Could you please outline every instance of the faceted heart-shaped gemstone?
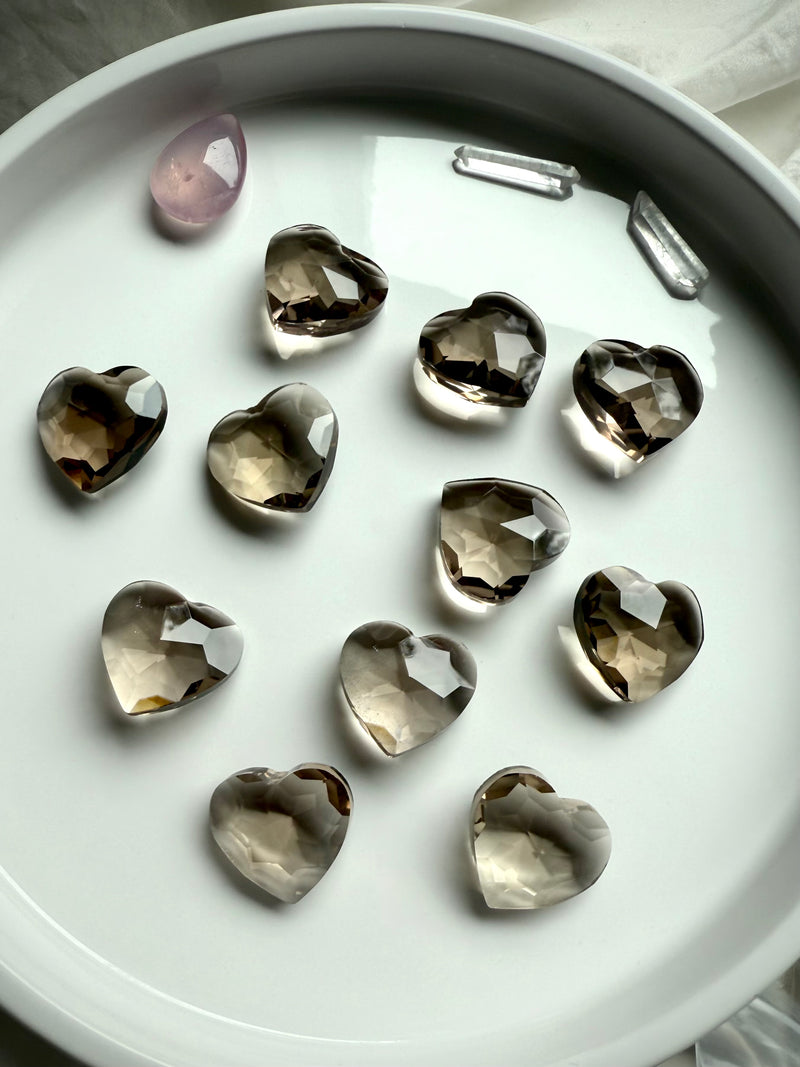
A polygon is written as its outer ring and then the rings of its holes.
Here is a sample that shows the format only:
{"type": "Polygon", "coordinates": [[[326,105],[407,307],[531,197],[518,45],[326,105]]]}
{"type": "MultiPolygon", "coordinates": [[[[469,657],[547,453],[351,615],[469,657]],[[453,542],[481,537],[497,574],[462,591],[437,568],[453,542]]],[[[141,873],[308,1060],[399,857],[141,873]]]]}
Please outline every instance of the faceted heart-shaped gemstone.
{"type": "Polygon", "coordinates": [[[211,432],[207,449],[207,464],[215,480],[233,496],[244,503],[262,508],[287,512],[307,511],[315,504],[331,473],[338,441],[338,422],[330,404],[317,390],[305,384],[295,383],[275,389],[252,408],[234,412],[224,417],[211,432]]]}
{"type": "Polygon", "coordinates": [[[522,407],[527,403],[538,381],[545,360],[546,340],[544,328],[538,316],[522,302],[506,293],[492,292],[479,295],[468,308],[445,312],[428,321],[420,335],[418,355],[421,366],[429,378],[473,402],[506,407],[522,407]]]}
{"type": "Polygon", "coordinates": [[[238,120],[232,114],[220,114],[195,123],[183,131],[166,146],[154,164],[150,177],[150,187],[153,198],[166,214],[182,222],[204,224],[213,221],[230,209],[239,196],[246,174],[247,154],[244,136],[238,120]]]}
{"type": "Polygon", "coordinates": [[[350,634],[343,647],[340,660],[340,677],[346,699],[361,724],[380,748],[389,756],[398,756],[429,741],[453,722],[471,700],[476,686],[477,668],[474,659],[465,645],[441,635],[416,636],[403,625],[386,621],[378,621],[361,626],[350,634]]]}
{"type": "Polygon", "coordinates": [[[152,375],[138,367],[121,366],[98,374],[80,366],[71,368],[55,376],[46,388],[38,404],[37,415],[39,433],[46,452],[71,482],[85,492],[94,493],[120,477],[136,465],[156,442],[164,426],[167,415],[167,402],[163,388],[152,375]]]}
{"type": "Polygon", "coordinates": [[[213,793],[210,804],[210,822],[212,834],[219,847],[241,874],[273,896],[286,903],[293,903],[301,899],[320,881],[337,857],[345,837],[353,801],[351,790],[345,778],[332,767],[308,762],[286,772],[257,767],[240,771],[223,781],[213,793]]]}
{"type": "Polygon", "coordinates": [[[265,259],[266,300],[270,318],[275,328],[288,334],[324,337],[354,330],[371,322],[381,309],[388,291],[388,278],[379,266],[362,254],[342,246],[337,237],[323,226],[303,224],[281,230],[270,240],[265,259]]]}
{"type": "Polygon", "coordinates": [[[613,692],[624,701],[636,702],[652,697],[680,677],[694,659],[702,644],[704,634],[701,608],[693,591],[681,583],[670,581],[654,584],[632,569],[621,566],[613,566],[589,575],[578,591],[574,608],[574,625],[580,644],[590,663],[613,692]]]}
{"type": "Polygon", "coordinates": [[[608,826],[595,809],[583,801],[561,798],[537,771],[525,766],[504,768],[492,776],[477,790],[472,807],[472,847],[480,888],[487,905],[494,909],[536,909],[553,905],[576,896],[595,883],[607,865],[611,849],[611,838],[608,826]]]}
{"type": "Polygon", "coordinates": [[[550,494],[539,488],[522,483],[495,479],[478,479],[448,482],[443,488],[440,518],[440,551],[445,573],[456,588],[471,600],[485,604],[504,604],[514,598],[525,585],[531,573],[552,563],[566,549],[570,536],[570,524],[562,507],[550,494]]]}
{"type": "Polygon", "coordinates": [[[102,650],[108,675],[122,709],[129,715],[162,712],[185,704],[210,691],[233,672],[241,658],[243,643],[240,630],[229,617],[210,605],[188,601],[175,589],[156,581],[139,581],[125,586],[108,605],[102,626],[102,650]]]}
{"type": "Polygon", "coordinates": [[[675,439],[694,421],[702,405],[703,389],[698,375],[686,357],[676,350],[660,345],[644,348],[628,341],[600,340],[590,345],[577,361],[573,373],[573,385],[578,404],[600,434],[619,448],[634,461],[639,462],[675,439]]]}

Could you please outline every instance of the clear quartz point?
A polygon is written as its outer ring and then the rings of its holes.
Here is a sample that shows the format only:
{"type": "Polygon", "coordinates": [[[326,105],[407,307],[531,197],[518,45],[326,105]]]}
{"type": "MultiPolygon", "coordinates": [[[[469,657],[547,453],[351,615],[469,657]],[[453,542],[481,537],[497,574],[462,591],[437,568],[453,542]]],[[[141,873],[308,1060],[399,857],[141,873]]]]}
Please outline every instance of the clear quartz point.
{"type": "Polygon", "coordinates": [[[690,246],[656,205],[647,193],[639,190],[630,209],[627,227],[628,232],[659,279],[670,294],[678,299],[694,299],[709,280],[709,271],[690,246]]]}
{"type": "Polygon", "coordinates": [[[427,742],[453,723],[473,697],[477,678],[477,668],[473,657],[465,645],[442,635],[416,636],[403,625],[386,621],[378,621],[363,625],[351,633],[343,647],[340,660],[340,678],[345,697],[358,720],[376,744],[389,756],[398,756],[427,742]]]}
{"type": "Polygon", "coordinates": [[[163,388],[153,376],[139,367],[120,366],[98,374],[80,366],[74,367],[57,374],[46,388],[38,404],[37,419],[40,437],[45,450],[61,472],[79,489],[87,493],[95,493],[122,476],[137,465],[158,439],[166,422],[167,402],[163,388]]]}
{"type": "Polygon", "coordinates": [[[440,516],[439,548],[445,573],[457,590],[469,599],[485,604],[498,605],[508,603],[522,590],[532,573],[552,563],[566,549],[570,536],[570,523],[561,505],[543,489],[522,483],[498,479],[478,479],[447,482],[443,488],[440,516]]]}
{"type": "Polygon", "coordinates": [[[682,675],[694,660],[703,642],[704,630],[700,605],[693,591],[681,583],[672,581],[655,584],[627,566],[613,566],[589,575],[581,585],[575,600],[573,619],[578,641],[589,662],[612,692],[623,701],[636,702],[647,699],[660,692],[682,675]]]}
{"type": "Polygon", "coordinates": [[[558,199],[564,199],[572,195],[572,188],[580,179],[580,174],[574,166],[553,161],[511,153],[485,149],[470,145],[463,145],[455,149],[454,170],[460,174],[514,187],[558,199]]]}
{"type": "Polygon", "coordinates": [[[573,389],[580,407],[599,433],[637,463],[663,448],[686,430],[697,417],[703,402],[703,389],[699,376],[685,355],[674,349],[659,345],[644,348],[629,341],[607,339],[594,342],[582,353],[573,370],[573,389]]]}
{"type": "Polygon", "coordinates": [[[313,387],[300,383],[294,383],[275,389],[253,407],[228,414],[212,429],[207,448],[207,463],[212,476],[233,498],[256,508],[286,512],[305,512],[314,506],[331,474],[338,442],[338,421],[328,401],[313,387]]]}
{"type": "Polygon", "coordinates": [[[227,858],[242,875],[280,901],[293,904],[303,898],[324,876],[338,855],[347,831],[353,800],[350,788],[343,775],[333,768],[324,764],[306,763],[285,773],[257,766],[232,774],[215,789],[210,802],[210,825],[213,838],[227,858]]]}
{"type": "Polygon", "coordinates": [[[166,711],[188,703],[210,691],[234,671],[241,657],[243,644],[241,631],[230,618],[214,607],[186,600],[177,590],[156,581],[138,581],[124,587],[109,603],[102,625],[102,651],[109,678],[123,711],[132,716],[166,711]]]}
{"type": "Polygon", "coordinates": [[[595,809],[583,801],[561,798],[538,772],[528,767],[515,766],[500,770],[484,782],[475,794],[472,810],[472,849],[479,886],[488,907],[495,909],[536,909],[557,904],[578,895],[596,882],[609,862],[611,838],[608,826],[595,809]]]}

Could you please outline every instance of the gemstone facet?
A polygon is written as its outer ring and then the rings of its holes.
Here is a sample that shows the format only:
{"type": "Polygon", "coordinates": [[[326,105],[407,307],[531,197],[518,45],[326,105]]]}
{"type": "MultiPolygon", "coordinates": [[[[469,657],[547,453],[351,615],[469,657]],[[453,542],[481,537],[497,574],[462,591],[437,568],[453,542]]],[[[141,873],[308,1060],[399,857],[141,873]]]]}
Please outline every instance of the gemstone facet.
{"type": "Polygon", "coordinates": [[[477,678],[477,669],[474,659],[465,645],[441,635],[416,636],[404,626],[393,622],[379,621],[363,625],[351,633],[343,647],[340,660],[340,678],[346,699],[361,724],[379,747],[389,756],[398,756],[431,740],[457,718],[473,696],[477,678]]]}
{"type": "Polygon", "coordinates": [[[224,417],[211,432],[207,449],[207,462],[213,477],[224,489],[241,502],[261,508],[289,512],[307,511],[313,506],[326,484],[332,470],[338,439],[338,421],[328,401],[316,390],[306,384],[294,383],[275,389],[252,408],[234,412],[224,417]]]}
{"type": "Polygon", "coordinates": [[[244,136],[238,120],[232,114],[220,114],[193,124],[173,139],[158,156],[150,175],[150,189],[154,200],[167,215],[182,222],[197,224],[209,223],[228,211],[239,197],[247,169],[247,154],[244,136]]]}
{"type": "Polygon", "coordinates": [[[92,494],[120,477],[136,465],[156,442],[164,427],[167,415],[167,402],[163,388],[153,376],[141,368],[122,366],[98,374],[80,366],[71,368],[55,376],[46,388],[38,404],[37,415],[39,433],[46,452],[68,479],[81,490],[92,494]]]}
{"type": "Polygon", "coordinates": [[[703,389],[698,375],[686,357],[676,350],[658,345],[646,349],[627,341],[599,340],[590,345],[576,363],[573,373],[573,388],[580,407],[599,433],[637,463],[664,447],[681,434],[695,420],[703,401],[703,389]]]}
{"type": "Polygon", "coordinates": [[[298,902],[321,880],[339,853],[347,830],[353,799],[348,783],[338,771],[326,765],[306,763],[286,773],[256,766],[230,776],[215,789],[210,802],[211,832],[218,846],[240,873],[271,895],[286,903],[298,902]]]}
{"type": "Polygon", "coordinates": [[[492,292],[478,295],[468,308],[444,312],[431,319],[421,330],[417,358],[428,377],[466,399],[478,403],[507,407],[522,407],[527,403],[538,381],[545,360],[546,340],[544,328],[538,316],[522,302],[506,293],[492,292]]]}
{"type": "Polygon", "coordinates": [[[122,709],[131,716],[169,710],[185,704],[210,691],[233,672],[241,658],[243,643],[240,630],[231,619],[214,607],[186,600],[178,591],[162,583],[151,581],[138,581],[125,586],[108,605],[102,626],[102,650],[108,675],[122,709]]]}
{"type": "Polygon", "coordinates": [[[335,235],[325,228],[314,224],[302,224],[279,231],[269,242],[265,262],[266,299],[269,316],[274,328],[287,334],[326,337],[360,328],[372,321],[381,309],[388,292],[388,278],[379,266],[362,254],[343,246],[335,235]]]}
{"type": "Polygon", "coordinates": [[[682,675],[694,659],[702,644],[704,633],[701,609],[693,591],[683,584],[670,581],[654,584],[632,569],[621,566],[613,566],[589,575],[578,591],[574,608],[574,625],[579,642],[591,665],[598,671],[601,678],[621,700],[633,702],[642,701],[661,691],[682,675]]]}
{"type": "Polygon", "coordinates": [[[570,535],[570,524],[562,507],[548,492],[526,484],[498,479],[478,479],[447,482],[442,491],[439,545],[444,570],[453,585],[469,599],[485,604],[504,604],[514,598],[525,585],[531,573],[552,563],[566,548],[570,535]]]}
{"type": "Polygon", "coordinates": [[[577,895],[595,883],[607,865],[611,849],[611,838],[608,826],[595,809],[583,801],[560,798],[538,772],[528,767],[509,767],[497,772],[481,785],[474,798],[472,810],[472,847],[480,889],[489,908],[497,909],[536,909],[557,904],[577,895]]]}

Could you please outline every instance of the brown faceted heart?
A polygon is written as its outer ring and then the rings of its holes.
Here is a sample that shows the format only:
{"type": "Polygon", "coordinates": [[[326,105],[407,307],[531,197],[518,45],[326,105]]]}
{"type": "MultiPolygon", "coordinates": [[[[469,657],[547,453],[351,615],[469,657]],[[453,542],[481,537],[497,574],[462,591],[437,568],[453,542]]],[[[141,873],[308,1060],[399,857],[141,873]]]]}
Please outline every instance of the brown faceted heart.
{"type": "Polygon", "coordinates": [[[421,366],[428,377],[470,401],[494,406],[519,407],[526,405],[538,381],[545,360],[546,336],[541,320],[530,308],[514,297],[501,292],[479,294],[469,307],[445,312],[431,319],[421,330],[418,355],[421,366]]]}
{"type": "Polygon", "coordinates": [[[214,607],[186,600],[178,591],[160,582],[140,581],[125,586],[109,603],[102,625],[102,650],[108,675],[123,710],[131,716],[166,711],[188,703],[210,691],[234,671],[241,657],[243,645],[241,631],[230,618],[214,607]]]}
{"type": "Polygon", "coordinates": [[[71,368],[55,376],[46,388],[38,404],[37,415],[39,433],[46,452],[67,478],[83,492],[94,493],[119,478],[136,465],[156,442],[163,429],[167,415],[167,402],[163,388],[152,375],[138,367],[122,366],[98,374],[80,366],[71,368]]]}
{"type": "Polygon", "coordinates": [[[516,766],[498,771],[480,786],[475,795],[471,814],[472,848],[479,885],[487,906],[493,909],[536,909],[553,905],[574,897],[593,885],[604,871],[610,857],[611,838],[608,826],[595,809],[583,801],[561,798],[538,772],[528,767],[516,766]]]}
{"type": "Polygon", "coordinates": [[[340,679],[347,701],[361,724],[378,746],[389,756],[398,756],[429,741],[453,722],[470,701],[476,687],[477,667],[467,646],[441,635],[416,636],[404,626],[392,622],[378,621],[361,626],[350,634],[343,647],[340,660],[340,679]]]}
{"type": "Polygon", "coordinates": [[[354,330],[371,322],[381,309],[388,292],[388,278],[379,266],[364,255],[343,246],[335,235],[325,228],[314,224],[302,224],[279,231],[270,241],[265,258],[265,278],[267,305],[271,321],[276,329],[288,334],[324,337],[354,330]]]}
{"type": "Polygon", "coordinates": [[[338,422],[330,404],[318,391],[307,385],[295,383],[276,389],[251,408],[234,412],[223,418],[211,432],[207,449],[207,462],[213,477],[225,490],[243,503],[261,508],[286,512],[299,512],[311,510],[331,474],[338,441],[338,422]]]}
{"type": "Polygon", "coordinates": [[[338,771],[327,765],[308,763],[283,772],[261,767],[250,768],[231,775],[216,788],[210,801],[210,822],[212,834],[218,846],[240,873],[271,895],[286,903],[294,903],[306,895],[323,877],[338,855],[347,830],[353,799],[348,783],[338,771]]]}
{"type": "Polygon", "coordinates": [[[674,349],[658,345],[647,348],[626,341],[600,340],[590,345],[577,361],[573,373],[573,388],[580,407],[600,434],[637,462],[663,448],[687,429],[699,413],[703,400],[703,389],[699,377],[686,356],[674,349]]]}
{"type": "Polygon", "coordinates": [[[639,702],[661,691],[682,675],[694,659],[703,642],[704,632],[700,605],[693,591],[681,583],[670,581],[654,584],[632,569],[621,566],[613,566],[589,575],[578,591],[574,608],[574,625],[580,644],[590,663],[613,692],[624,701],[639,702]]]}

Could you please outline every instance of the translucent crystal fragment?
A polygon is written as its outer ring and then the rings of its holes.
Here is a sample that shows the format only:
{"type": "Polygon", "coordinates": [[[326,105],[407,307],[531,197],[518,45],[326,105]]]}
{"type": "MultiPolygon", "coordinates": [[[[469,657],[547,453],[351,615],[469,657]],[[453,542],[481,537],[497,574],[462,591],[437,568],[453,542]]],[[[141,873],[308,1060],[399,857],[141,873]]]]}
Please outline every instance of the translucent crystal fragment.
{"type": "Polygon", "coordinates": [[[46,388],[38,404],[37,415],[39,433],[46,452],[63,474],[78,488],[87,493],[97,492],[132,469],[154,445],[163,430],[167,415],[167,401],[163,388],[153,376],[139,367],[120,366],[98,374],[80,366],[71,368],[55,376],[46,388]]]}
{"type": "Polygon", "coordinates": [[[243,770],[230,776],[215,789],[210,802],[210,827],[215,841],[227,858],[242,875],[280,901],[294,903],[303,898],[324,876],[338,855],[346,834],[353,801],[351,790],[345,778],[331,766],[306,762],[285,773],[258,766],[243,770]]]}
{"type": "Polygon", "coordinates": [[[703,643],[704,631],[700,605],[693,591],[683,584],[671,581],[654,584],[629,567],[613,566],[589,575],[581,586],[576,597],[573,616],[576,633],[583,651],[606,685],[623,701],[639,702],[660,692],[682,675],[693,661],[703,643]]]}
{"type": "Polygon", "coordinates": [[[594,342],[583,353],[573,369],[573,387],[579,406],[598,432],[633,460],[639,462],[667,445],[685,431],[697,417],[703,402],[703,389],[699,376],[685,355],[676,350],[660,345],[644,348],[631,342],[607,339],[594,342]]]}
{"type": "Polygon", "coordinates": [[[288,334],[326,337],[354,330],[370,323],[381,310],[388,292],[388,278],[379,266],[366,256],[343,246],[335,235],[325,228],[314,224],[302,224],[279,231],[269,242],[265,262],[266,299],[269,317],[275,329],[288,334]]]}
{"type": "Polygon", "coordinates": [[[645,192],[639,191],[630,209],[627,227],[628,232],[659,279],[670,294],[678,299],[694,299],[709,280],[708,270],[690,246],[645,192]]]}
{"type": "Polygon", "coordinates": [[[573,185],[580,180],[580,174],[574,166],[553,161],[506,152],[489,150],[469,145],[462,145],[454,151],[453,168],[457,173],[525,190],[556,199],[564,199],[571,195],[573,185]]]}
{"type": "Polygon", "coordinates": [[[539,317],[522,302],[506,293],[492,292],[478,295],[469,307],[445,312],[434,317],[422,329],[419,340],[418,359],[426,375],[432,380],[472,402],[507,407],[522,407],[527,403],[539,379],[545,359],[546,347],[545,330],[539,317]]]}
{"type": "Polygon", "coordinates": [[[578,895],[595,883],[607,866],[611,849],[611,835],[606,823],[593,807],[583,801],[561,798],[538,772],[528,767],[516,766],[500,770],[480,786],[474,798],[471,817],[473,854],[480,889],[488,906],[493,909],[536,909],[554,905],[578,895]]]}
{"type": "Polygon", "coordinates": [[[310,510],[316,502],[331,474],[338,441],[338,421],[328,401],[316,389],[301,383],[293,383],[274,390],[252,408],[236,411],[224,417],[211,432],[207,448],[207,461],[211,474],[224,489],[241,502],[255,507],[286,512],[302,512],[310,510]]]}
{"type": "Polygon", "coordinates": [[[132,716],[165,711],[188,703],[209,692],[234,671],[241,657],[243,644],[241,632],[229,617],[210,605],[188,601],[175,589],[155,581],[138,581],[124,587],[109,603],[102,625],[102,650],[109,678],[123,711],[132,716]]]}
{"type": "Polygon", "coordinates": [[[389,756],[398,756],[427,742],[440,733],[458,717],[472,698],[477,681],[477,669],[474,659],[465,645],[442,635],[416,636],[404,626],[393,622],[379,621],[361,626],[350,634],[343,647],[340,660],[340,677],[344,694],[357,719],[377,745],[389,756]]]}
{"type": "Polygon", "coordinates": [[[209,223],[228,211],[238,198],[245,179],[247,164],[247,154],[244,136],[238,120],[232,114],[220,114],[195,123],[183,131],[167,145],[156,160],[150,175],[150,189],[154,200],[167,215],[182,222],[197,224],[209,223]]]}
{"type": "Polygon", "coordinates": [[[443,488],[440,517],[439,548],[445,573],[457,590],[475,602],[497,605],[508,603],[522,590],[532,573],[548,565],[560,556],[570,540],[570,523],[561,505],[545,490],[522,483],[496,479],[478,479],[448,482],[443,488]]]}

